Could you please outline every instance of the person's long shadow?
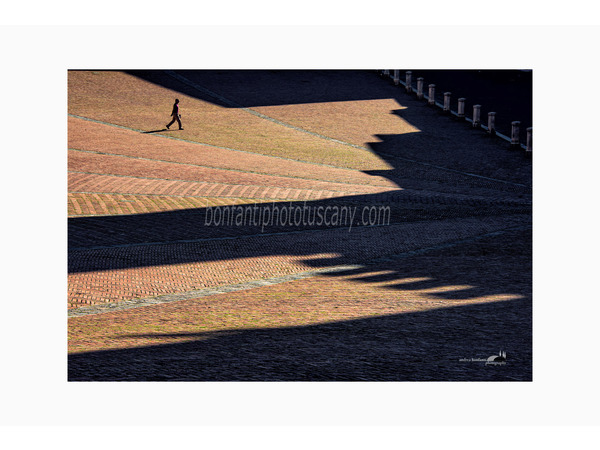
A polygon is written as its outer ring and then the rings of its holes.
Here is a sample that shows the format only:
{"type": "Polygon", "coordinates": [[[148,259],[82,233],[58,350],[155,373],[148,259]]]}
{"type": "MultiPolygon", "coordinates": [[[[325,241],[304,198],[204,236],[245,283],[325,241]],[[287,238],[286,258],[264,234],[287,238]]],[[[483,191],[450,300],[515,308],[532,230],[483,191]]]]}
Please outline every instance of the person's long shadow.
{"type": "MultiPolygon", "coordinates": [[[[429,109],[423,102],[402,94],[398,89],[383,83],[366,82],[363,72],[356,76],[358,85],[339,82],[341,91],[319,93],[314,89],[298,92],[290,80],[311,78],[303,72],[286,73],[284,86],[277,89],[271,73],[260,71],[248,91],[237,88],[239,92],[227,93],[244,105],[251,105],[255,99],[242,96],[258,96],[263,104],[278,104],[289,101],[345,100],[359,91],[361,98],[396,98],[408,107],[389,112],[414,125],[421,131],[399,135],[373,135],[378,140],[368,145],[392,169],[364,171],[369,174],[393,181],[400,189],[380,194],[344,196],[325,200],[271,204],[258,204],[250,219],[267,217],[265,212],[284,205],[294,211],[298,208],[355,208],[354,220],[350,223],[347,214],[339,227],[349,229],[352,225],[355,229],[344,238],[322,239],[316,248],[312,239],[307,239],[308,244],[290,245],[271,237],[269,246],[261,245],[245,251],[241,244],[234,255],[226,251],[219,252],[219,258],[235,258],[284,253],[305,256],[321,251],[346,255],[349,238],[362,232],[365,240],[375,232],[364,229],[361,214],[365,208],[390,208],[386,215],[390,224],[429,223],[444,219],[479,218],[531,214],[531,163],[519,154],[492,143],[485,134],[470,135],[466,146],[464,136],[454,139],[447,138],[460,125],[447,118],[440,118],[437,113],[425,114],[418,109],[429,109]],[[264,85],[261,92],[257,85],[264,85]]],[[[245,213],[243,226],[214,226],[213,215],[225,209],[200,208],[156,213],[113,216],[68,218],[70,254],[87,250],[91,253],[85,258],[69,258],[69,273],[211,260],[212,255],[183,248],[176,252],[161,252],[155,246],[150,257],[145,257],[141,247],[131,247],[143,244],[185,242],[223,238],[266,235],[319,229],[332,231],[333,226],[302,225],[252,224],[245,213]],[[94,248],[121,247],[120,253],[107,257],[100,251],[92,254],[94,248]]],[[[201,94],[163,74],[152,72],[152,80],[173,89],[178,87],[201,98],[201,94]]],[[[376,250],[384,250],[374,238],[369,244],[376,250]]],[[[443,241],[443,229],[429,230],[424,233],[437,233],[443,241]]],[[[194,74],[185,74],[196,82],[207,83],[194,74]]],[[[337,74],[346,81],[351,77],[343,71],[337,74]]],[[[232,89],[240,85],[236,80],[229,80],[232,89]]],[[[251,73],[237,74],[248,81],[251,73]]],[[[216,75],[207,72],[210,80],[216,75]]]]}
{"type": "Polygon", "coordinates": [[[152,134],[162,132],[168,131],[167,127],[162,129],[155,130],[149,131],[145,131],[141,133],[145,134],[152,134]]]}
{"type": "MultiPolygon", "coordinates": [[[[69,218],[69,273],[276,255],[294,255],[309,267],[318,268],[359,263],[396,254],[399,250],[412,251],[489,233],[488,244],[481,247],[477,241],[464,243],[443,257],[410,256],[410,264],[403,264],[384,275],[373,275],[374,269],[386,269],[385,261],[336,274],[353,276],[354,283],[399,282],[384,289],[409,291],[454,286],[468,287],[434,294],[447,301],[514,293],[518,300],[448,308],[426,312],[278,330],[246,330],[231,334],[197,335],[194,343],[168,344],[146,348],[77,354],[69,356],[69,380],[100,379],[280,380],[359,379],[403,380],[531,379],[531,230],[531,163],[492,143],[483,135],[474,147],[446,138],[437,116],[418,114],[415,109],[428,107],[388,85],[379,85],[359,91],[366,98],[399,98],[407,108],[393,112],[422,131],[403,135],[378,135],[380,142],[370,144],[371,149],[392,166],[392,170],[367,172],[392,180],[403,189],[381,194],[347,196],[325,200],[286,203],[292,212],[302,208],[356,208],[358,216],[365,207],[389,208],[389,226],[372,227],[360,222],[357,215],[350,232],[346,221],[338,227],[294,225],[209,226],[206,220],[217,210],[205,208],[136,215],[69,218]],[[458,358],[487,357],[486,352],[501,350],[498,346],[520,354],[512,369],[501,372],[472,363],[458,362],[458,358]],[[492,233],[507,227],[518,227],[506,237],[492,233]],[[335,254],[333,258],[315,259],[314,254],[335,254]],[[421,279],[406,284],[405,278],[421,279]]],[[[259,82],[246,95],[260,95],[260,85],[267,103],[333,101],[332,93],[306,94],[272,82],[266,86],[259,82]]],[[[154,81],[202,99],[203,95],[160,74],[154,81]]],[[[356,96],[356,85],[341,83],[337,101],[356,96]]],[[[264,217],[265,210],[278,204],[253,205],[254,216],[264,217]]],[[[253,104],[234,92],[229,94],[241,105],[253,104]]],[[[364,74],[357,75],[358,83],[364,85],[364,74]]],[[[459,125],[447,120],[443,127],[459,125]]],[[[296,79],[308,76],[297,72],[296,79]]],[[[346,81],[350,74],[340,72],[346,81]]]]}
{"type": "MultiPolygon", "coordinates": [[[[392,86],[391,80],[378,80],[375,71],[325,70],[181,70],[176,72],[182,79],[173,78],[172,71],[150,70],[146,71],[134,70],[127,73],[149,82],[157,84],[174,91],[228,108],[243,107],[247,108],[295,104],[318,103],[396,98],[404,95],[402,86],[392,86]],[[190,82],[183,82],[183,77],[190,82]]],[[[518,70],[426,70],[412,69],[413,98],[418,77],[424,77],[424,93],[428,95],[428,84],[436,84],[435,95],[437,103],[444,103],[444,92],[451,91],[452,109],[456,111],[458,98],[465,98],[465,111],[470,118],[473,105],[481,104],[481,119],[487,125],[487,114],[492,111],[496,112],[496,129],[509,137],[512,121],[521,121],[521,139],[523,143],[527,127],[532,126],[532,73],[518,70]]],[[[403,82],[405,73],[401,72],[403,82]]]]}
{"type": "MultiPolygon", "coordinates": [[[[303,202],[252,205],[249,218],[248,207],[244,207],[244,225],[233,222],[235,211],[229,210],[229,225],[216,224],[216,213],[225,215],[225,209],[203,208],[144,214],[68,218],[69,273],[109,270],[265,256],[281,254],[296,256],[315,268],[357,263],[367,259],[394,254],[394,242],[408,251],[466,237],[452,227],[441,226],[442,221],[469,220],[468,226],[492,220],[494,227],[483,226],[473,234],[482,234],[502,227],[517,224],[531,225],[531,163],[507,149],[493,145],[485,135],[468,137],[467,141],[478,145],[465,145],[464,138],[451,139],[447,137],[460,125],[435,114],[422,114],[425,104],[384,83],[372,83],[363,72],[353,75],[362,89],[350,82],[327,83],[341,86],[338,91],[319,91],[308,86],[306,92],[295,88],[294,80],[310,79],[310,74],[301,71],[289,73],[277,85],[274,81],[275,72],[254,72],[253,89],[240,89],[234,79],[228,81],[234,92],[227,93],[244,105],[252,105],[258,96],[264,105],[294,101],[342,100],[355,97],[358,91],[363,98],[396,98],[407,107],[390,112],[417,127],[421,132],[398,135],[374,135],[379,140],[369,145],[392,169],[366,172],[392,180],[402,189],[380,194],[358,195],[303,202]],[[308,207],[312,212],[313,221],[319,208],[346,208],[347,213],[337,226],[290,223],[292,214],[308,207]],[[379,216],[383,209],[383,227],[365,226],[364,208],[376,208],[379,216]],[[251,220],[267,218],[267,210],[275,220],[274,208],[290,210],[286,225],[251,220]],[[211,241],[220,248],[216,252],[190,244],[211,241]],[[418,229],[424,240],[406,236],[407,231],[418,229]],[[335,258],[315,259],[310,256],[319,253],[336,254],[335,258]],[[217,241],[222,238],[250,238],[238,240],[217,241]],[[323,233],[309,233],[316,229],[323,233]]],[[[195,83],[219,80],[213,72],[186,73],[195,83]]],[[[163,74],[152,72],[153,80],[175,90],[177,81],[163,74]]],[[[337,75],[348,81],[353,76],[341,70],[337,75]]],[[[235,74],[249,81],[248,73],[235,74]]],[[[281,220],[284,211],[277,214],[281,220]]]]}

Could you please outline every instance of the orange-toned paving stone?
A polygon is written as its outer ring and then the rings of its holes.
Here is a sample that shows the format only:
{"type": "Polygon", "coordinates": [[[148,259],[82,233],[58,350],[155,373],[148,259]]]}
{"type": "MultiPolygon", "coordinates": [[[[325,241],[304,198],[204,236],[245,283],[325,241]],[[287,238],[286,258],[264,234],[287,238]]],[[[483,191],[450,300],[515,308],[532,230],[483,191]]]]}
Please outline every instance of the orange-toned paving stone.
{"type": "Polygon", "coordinates": [[[369,189],[369,187],[345,185],[341,186],[332,184],[325,186],[318,182],[307,184],[305,188],[297,187],[278,187],[276,183],[256,184],[238,184],[233,178],[230,183],[223,183],[207,181],[193,181],[142,176],[118,175],[110,175],[72,170],[69,174],[69,192],[106,192],[136,194],[183,196],[194,197],[210,195],[216,197],[257,198],[305,199],[310,198],[327,198],[335,196],[385,192],[393,190],[384,188],[369,189]],[[262,187],[264,192],[270,187],[270,194],[277,192],[278,196],[267,195],[261,196],[261,192],[253,187],[262,187]],[[322,197],[319,193],[323,193],[322,197]]]}
{"type": "Polygon", "coordinates": [[[257,200],[234,198],[196,197],[189,196],[183,197],[172,196],[150,195],[108,194],[103,193],[76,192],[68,194],[68,217],[73,217],[90,215],[94,216],[103,215],[141,214],[186,209],[194,209],[219,206],[236,205],[241,205],[255,202],[257,200]]]}
{"type": "Polygon", "coordinates": [[[363,265],[336,273],[324,274],[263,287],[69,319],[70,379],[125,380],[354,380],[473,379],[530,380],[530,336],[531,329],[529,280],[525,269],[531,259],[518,248],[507,249],[506,242],[527,246],[527,232],[518,231],[428,253],[363,265]],[[462,362],[460,358],[489,357],[500,344],[509,349],[510,364],[500,370],[462,362]],[[481,253],[494,252],[485,265],[480,264],[481,253]]]}
{"type": "Polygon", "coordinates": [[[68,113],[149,132],[164,129],[169,117],[174,97],[178,96],[185,125],[182,132],[177,131],[177,136],[187,140],[264,154],[359,169],[381,167],[381,159],[364,148],[349,152],[346,146],[272,123],[248,114],[242,110],[223,107],[201,98],[186,95],[122,72],[112,72],[68,71],[69,90],[68,113]]]}
{"type": "Polygon", "coordinates": [[[68,280],[69,380],[328,380],[531,379],[531,161],[418,104],[415,99],[383,84],[372,87],[364,72],[320,72],[316,74],[261,72],[242,87],[233,82],[239,74],[184,71],[115,72],[111,71],[69,71],[68,166],[69,259],[68,280]],[[349,222],[326,224],[245,222],[287,208],[289,216],[310,209],[359,211],[349,222]],[[503,372],[482,372],[480,368],[457,363],[460,357],[487,356],[508,346],[514,366],[503,372]],[[185,130],[164,130],[174,97],[180,98],[185,130]],[[244,223],[216,223],[216,216],[232,218],[237,206],[244,223]],[[374,210],[376,219],[383,209],[387,223],[364,222],[374,210]]]}
{"type": "MultiPolygon", "coordinates": [[[[350,232],[346,229],[317,230],[295,233],[269,234],[227,239],[190,240],[178,243],[172,239],[160,245],[118,245],[95,248],[71,250],[72,260],[69,272],[69,308],[155,296],[290,274],[320,268],[346,264],[404,252],[500,230],[511,223],[508,217],[482,221],[450,220],[427,225],[419,223],[395,225],[387,227],[361,227],[350,232]]],[[[519,223],[515,216],[513,223],[519,223]]]]}
{"type": "MultiPolygon", "coordinates": [[[[254,74],[243,71],[177,71],[174,76],[188,81],[195,95],[205,90],[222,94],[223,102],[233,109],[244,108],[250,115],[259,114],[287,125],[294,126],[308,133],[317,133],[330,139],[337,139],[349,145],[369,149],[386,160],[388,156],[402,157],[507,180],[527,179],[529,164],[523,164],[522,158],[509,152],[484,150],[491,143],[485,139],[485,134],[474,134],[472,126],[450,116],[440,121],[441,111],[429,107],[424,99],[418,100],[414,95],[406,95],[402,87],[379,81],[375,73],[348,71],[264,71],[254,74]],[[265,91],[264,86],[278,86],[271,91],[265,91]]],[[[155,74],[149,77],[140,73],[141,77],[167,82],[155,74]]],[[[398,161],[386,161],[396,168],[398,161]]],[[[366,166],[360,170],[373,170],[366,166]]]]}
{"type": "Polygon", "coordinates": [[[132,177],[122,175],[118,176],[97,174],[73,171],[69,173],[69,191],[75,193],[104,194],[108,193],[117,194],[148,195],[171,197],[183,197],[189,199],[200,198],[227,198],[281,200],[314,200],[362,194],[361,192],[345,191],[334,191],[323,189],[302,189],[264,185],[204,182],[196,182],[162,179],[132,176],[132,177]]]}
{"type": "MultiPolygon", "coordinates": [[[[528,257],[508,254],[491,257],[485,267],[478,266],[477,255],[487,242],[495,242],[492,237],[476,245],[468,244],[452,249],[436,251],[419,257],[413,256],[343,271],[338,274],[325,274],[265,287],[152,306],[147,306],[130,310],[83,317],[71,318],[70,351],[93,350],[186,341],[194,338],[198,332],[235,331],[251,328],[269,328],[302,326],[374,316],[378,316],[487,302],[495,302],[521,299],[530,294],[524,289],[528,278],[519,273],[518,264],[507,273],[498,273],[494,268],[509,261],[525,263],[528,257]],[[437,262],[439,267],[430,267],[437,262]]],[[[520,237],[521,233],[511,233],[512,237],[520,237]]]]}
{"type": "MultiPolygon", "coordinates": [[[[347,84],[343,74],[339,74],[340,84],[347,86],[327,86],[323,84],[311,92],[312,87],[300,86],[290,80],[289,91],[269,105],[269,100],[255,95],[252,88],[240,87],[240,79],[235,76],[245,77],[243,72],[225,74],[223,77],[215,77],[206,72],[166,71],[167,75],[187,85],[197,92],[214,93],[218,99],[232,107],[252,113],[258,113],[300,129],[339,141],[365,147],[379,140],[378,135],[400,135],[420,132],[419,128],[397,115],[405,109],[395,98],[362,98],[363,94],[358,86],[354,92],[347,84]],[[298,90],[298,94],[292,94],[291,90],[298,90]],[[219,92],[228,92],[221,96],[219,92]]],[[[255,78],[264,77],[262,82],[268,83],[268,75],[263,72],[255,78]]],[[[311,80],[302,80],[302,84],[314,82],[318,75],[311,80]]],[[[285,78],[285,74],[279,77],[279,84],[285,78]]],[[[352,78],[356,80],[356,73],[352,78]]]]}
{"type": "MultiPolygon", "coordinates": [[[[305,271],[309,268],[296,258],[287,256],[273,256],[271,257],[255,257],[241,258],[231,261],[212,261],[128,268],[69,274],[69,308],[155,296],[170,293],[178,293],[208,287],[228,284],[305,271]]],[[[317,254],[313,256],[326,258],[331,255],[317,254]]]]}
{"type": "MultiPolygon", "coordinates": [[[[378,187],[330,183],[318,181],[241,172],[232,172],[218,169],[190,166],[183,166],[178,164],[125,158],[115,155],[103,155],[69,150],[69,169],[75,172],[151,178],[156,179],[155,188],[155,194],[164,194],[169,188],[162,180],[170,180],[169,185],[175,185],[182,181],[191,181],[213,183],[221,183],[223,187],[227,185],[248,186],[259,186],[266,189],[270,187],[281,188],[290,188],[296,190],[313,191],[317,190],[351,194],[358,193],[376,193],[392,189],[378,187]]],[[[266,194],[264,198],[270,198],[266,194]]],[[[306,192],[303,197],[307,197],[306,192]]]]}
{"type": "MultiPolygon", "coordinates": [[[[206,333],[208,339],[211,332],[224,332],[258,328],[267,329],[272,328],[305,326],[370,317],[424,311],[431,309],[482,303],[513,300],[523,298],[518,294],[500,294],[483,296],[465,300],[444,301],[434,295],[446,291],[459,291],[472,286],[447,286],[432,288],[425,292],[407,290],[395,292],[386,289],[381,284],[367,285],[353,283],[350,277],[333,280],[323,276],[305,280],[292,281],[285,284],[191,300],[184,300],[170,304],[151,306],[125,311],[70,319],[69,338],[69,351],[73,353],[84,351],[103,350],[181,342],[197,339],[199,333],[206,333]]],[[[410,284],[428,280],[425,278],[403,278],[395,282],[410,284]]],[[[369,276],[376,276],[384,272],[368,272],[369,276]]]]}
{"type": "MultiPolygon", "coordinates": [[[[70,148],[91,151],[170,162],[223,169],[231,169],[265,174],[304,178],[323,181],[393,187],[394,183],[384,177],[368,175],[358,170],[334,167],[246,152],[238,147],[232,149],[216,147],[178,139],[169,139],[156,134],[145,134],[135,130],[122,128],[74,117],[68,117],[68,144],[70,148]]],[[[364,169],[382,170],[392,168],[387,164],[381,160],[364,169]]],[[[355,152],[355,149],[344,147],[349,152],[355,152]]]]}

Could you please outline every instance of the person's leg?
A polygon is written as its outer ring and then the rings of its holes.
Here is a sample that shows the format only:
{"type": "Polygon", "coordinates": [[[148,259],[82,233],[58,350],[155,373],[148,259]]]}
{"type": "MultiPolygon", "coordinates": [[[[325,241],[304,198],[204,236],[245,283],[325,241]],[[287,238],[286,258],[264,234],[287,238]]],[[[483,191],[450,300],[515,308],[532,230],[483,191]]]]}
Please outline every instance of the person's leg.
{"type": "Polygon", "coordinates": [[[179,127],[179,129],[183,129],[182,126],[182,124],[180,119],[177,115],[175,118],[177,120],[179,127]]]}
{"type": "Polygon", "coordinates": [[[175,121],[176,120],[174,116],[172,120],[169,124],[166,125],[167,130],[168,128],[169,130],[169,128],[175,121]]]}

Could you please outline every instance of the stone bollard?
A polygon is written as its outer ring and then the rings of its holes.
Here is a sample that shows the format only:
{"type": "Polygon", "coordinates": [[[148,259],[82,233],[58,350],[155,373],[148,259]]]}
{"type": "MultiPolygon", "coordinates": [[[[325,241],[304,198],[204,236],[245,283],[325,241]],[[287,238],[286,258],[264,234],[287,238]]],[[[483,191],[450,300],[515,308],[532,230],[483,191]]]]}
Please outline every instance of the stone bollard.
{"type": "Polygon", "coordinates": [[[495,117],[496,113],[494,112],[489,112],[488,115],[488,133],[493,136],[496,134],[495,125],[495,117]]]}
{"type": "Polygon", "coordinates": [[[397,86],[399,83],[399,70],[394,70],[393,74],[393,78],[394,84],[395,85],[397,86]]]}
{"type": "Polygon", "coordinates": [[[527,130],[527,142],[526,151],[528,152],[532,152],[532,127],[528,127],[527,130]]]}
{"type": "Polygon", "coordinates": [[[435,105],[435,84],[429,84],[429,95],[428,104],[432,106],[435,105]]]}
{"type": "Polygon", "coordinates": [[[444,101],[443,112],[447,114],[450,114],[450,100],[451,92],[445,92],[444,95],[444,101]]]}
{"type": "Polygon", "coordinates": [[[480,111],[481,105],[474,105],[473,108],[473,127],[475,128],[479,128],[481,124],[480,119],[480,111]]]}
{"type": "Polygon", "coordinates": [[[406,74],[406,89],[407,93],[411,93],[412,91],[412,73],[411,71],[407,71],[406,74]]]}
{"type": "Polygon", "coordinates": [[[465,118],[465,98],[459,98],[458,101],[458,115],[459,119],[464,120],[465,118]]]}
{"type": "Polygon", "coordinates": [[[420,77],[418,78],[417,79],[417,97],[418,99],[422,99],[424,95],[423,94],[423,90],[424,78],[420,77]]]}
{"type": "Polygon", "coordinates": [[[515,148],[519,148],[520,147],[519,138],[519,131],[520,121],[514,121],[510,124],[512,125],[511,136],[511,146],[515,148]]]}

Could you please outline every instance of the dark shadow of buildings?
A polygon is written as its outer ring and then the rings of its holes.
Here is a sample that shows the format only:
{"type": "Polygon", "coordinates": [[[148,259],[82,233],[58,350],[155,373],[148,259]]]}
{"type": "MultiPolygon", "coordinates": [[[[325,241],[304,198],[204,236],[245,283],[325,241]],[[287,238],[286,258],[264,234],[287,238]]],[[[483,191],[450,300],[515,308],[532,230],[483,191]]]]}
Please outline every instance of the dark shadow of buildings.
{"type": "MultiPolygon", "coordinates": [[[[470,289],[434,294],[447,302],[510,293],[518,299],[470,306],[453,306],[428,311],[294,328],[245,330],[237,332],[198,333],[192,342],[69,355],[69,380],[467,380],[531,380],[531,162],[502,144],[483,154],[480,147],[490,148],[489,137],[482,133],[449,141],[448,130],[467,126],[433,112],[422,114],[428,105],[377,79],[375,72],[313,71],[178,71],[211,92],[227,92],[227,98],[244,107],[266,105],[382,98],[395,98],[407,108],[392,112],[422,131],[400,135],[375,135],[381,141],[369,144],[371,149],[391,166],[391,170],[367,172],[393,180],[402,190],[379,194],[350,196],[307,202],[285,203],[294,207],[356,207],[385,206],[390,208],[389,227],[411,224],[421,227],[425,233],[439,233],[440,243],[456,240],[452,231],[446,236],[437,224],[460,220],[504,222],[510,231],[428,255],[417,255],[389,264],[376,259],[388,254],[383,227],[366,227],[356,223],[353,232],[338,232],[327,226],[206,226],[208,208],[123,216],[69,218],[69,273],[285,254],[296,256],[310,266],[316,268],[365,262],[365,254],[371,254],[374,262],[354,271],[327,276],[353,275],[355,283],[391,282],[405,278],[427,278],[423,281],[388,287],[389,292],[468,284],[470,289]],[[508,352],[507,366],[489,366],[475,362],[460,362],[459,358],[482,358],[498,352],[501,348],[508,352]],[[233,238],[222,253],[201,253],[192,244],[222,238],[233,238]],[[340,256],[322,261],[310,256],[321,253],[333,253],[340,256]],[[371,275],[394,266],[391,274],[371,275]],[[263,239],[261,244],[246,244],[252,240],[263,239]],[[311,233],[306,230],[321,230],[325,234],[311,233]],[[358,245],[369,251],[353,251],[358,245]]],[[[134,72],[137,76],[190,96],[232,107],[231,103],[186,85],[162,72],[134,72]]],[[[256,205],[259,210],[273,205],[256,205]]]]}
{"type": "MultiPolygon", "coordinates": [[[[490,304],[441,308],[425,312],[400,314],[317,325],[285,328],[184,334],[175,337],[193,338],[192,342],[164,344],[146,347],[69,355],[69,381],[120,381],[528,381],[532,380],[530,328],[521,318],[531,314],[530,300],[515,300],[490,304]],[[501,366],[488,365],[471,359],[485,359],[501,351],[493,346],[500,342],[508,350],[506,364],[501,366]]],[[[125,338],[144,338],[140,335],[125,338]]]]}

